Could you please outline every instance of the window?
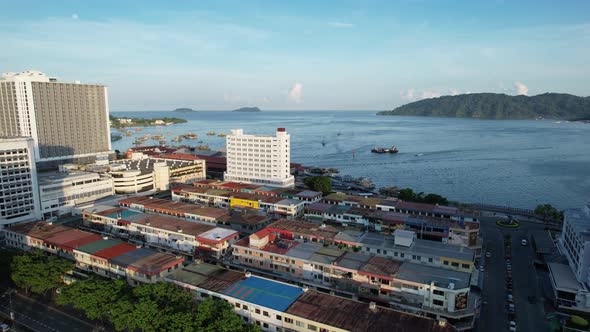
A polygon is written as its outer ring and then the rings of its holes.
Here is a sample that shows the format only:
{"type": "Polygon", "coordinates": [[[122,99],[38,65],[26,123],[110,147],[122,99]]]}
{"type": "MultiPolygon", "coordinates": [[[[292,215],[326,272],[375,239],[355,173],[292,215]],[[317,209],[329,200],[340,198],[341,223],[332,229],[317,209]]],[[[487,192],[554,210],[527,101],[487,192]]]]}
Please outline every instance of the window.
{"type": "Polygon", "coordinates": [[[238,308],[240,308],[241,307],[239,303],[235,303],[235,307],[238,308]]]}
{"type": "Polygon", "coordinates": [[[295,323],[296,323],[295,325],[299,327],[304,327],[305,325],[306,324],[300,321],[296,321],[295,323]]]}
{"type": "Polygon", "coordinates": [[[308,329],[312,331],[317,331],[317,327],[315,325],[309,324],[308,325],[308,329]]]}
{"type": "Polygon", "coordinates": [[[450,264],[454,267],[459,267],[459,263],[455,262],[453,262],[450,264]]]}
{"type": "Polygon", "coordinates": [[[286,317],[285,316],[284,322],[286,323],[293,324],[293,319],[286,317]]]}
{"type": "Polygon", "coordinates": [[[248,306],[247,305],[243,305],[242,308],[244,310],[248,310],[248,306]]]}
{"type": "Polygon", "coordinates": [[[444,266],[445,265],[449,265],[449,262],[447,261],[443,261],[444,266]]]}
{"type": "Polygon", "coordinates": [[[469,267],[469,264],[462,264],[462,268],[467,269],[469,269],[470,265],[469,267]]]}
{"type": "Polygon", "coordinates": [[[444,304],[444,302],[440,300],[433,300],[433,304],[439,306],[443,306],[444,304]]]}
{"type": "Polygon", "coordinates": [[[261,313],[260,309],[255,309],[255,313],[258,314],[260,314],[261,313]]]}
{"type": "Polygon", "coordinates": [[[267,311],[263,311],[263,315],[267,317],[270,317],[268,312],[267,311]]]}
{"type": "Polygon", "coordinates": [[[433,292],[435,295],[444,296],[444,292],[439,290],[433,290],[433,292]]]}
{"type": "Polygon", "coordinates": [[[278,320],[282,320],[282,317],[280,315],[276,315],[276,319],[278,320]]]}
{"type": "Polygon", "coordinates": [[[270,326],[266,323],[264,323],[261,325],[265,328],[268,328],[270,326]]]}

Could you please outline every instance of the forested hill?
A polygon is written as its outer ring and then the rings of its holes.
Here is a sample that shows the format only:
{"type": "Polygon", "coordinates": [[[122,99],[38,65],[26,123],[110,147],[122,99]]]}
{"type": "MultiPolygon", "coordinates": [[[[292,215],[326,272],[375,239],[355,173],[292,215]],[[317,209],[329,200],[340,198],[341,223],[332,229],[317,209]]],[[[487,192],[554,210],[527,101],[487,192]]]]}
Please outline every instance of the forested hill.
{"type": "Polygon", "coordinates": [[[417,101],[398,107],[391,111],[383,111],[376,114],[381,115],[435,116],[440,117],[461,117],[491,119],[532,119],[539,118],[572,120],[590,118],[590,97],[580,97],[568,94],[548,93],[532,96],[510,96],[505,94],[483,93],[474,93],[451,96],[445,96],[417,101]]]}

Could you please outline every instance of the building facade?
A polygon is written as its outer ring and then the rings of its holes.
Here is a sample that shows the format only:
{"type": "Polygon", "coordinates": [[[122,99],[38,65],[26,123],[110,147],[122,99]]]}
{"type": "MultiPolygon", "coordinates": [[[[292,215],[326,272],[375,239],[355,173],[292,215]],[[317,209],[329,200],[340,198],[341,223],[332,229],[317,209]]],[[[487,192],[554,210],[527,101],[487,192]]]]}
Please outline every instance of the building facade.
{"type": "Polygon", "coordinates": [[[590,264],[590,203],[579,209],[569,209],[564,212],[564,219],[561,237],[558,242],[560,250],[566,257],[569,265],[573,272],[578,282],[590,285],[590,276],[589,272],[590,264]]]}
{"type": "MultiPolygon", "coordinates": [[[[31,138],[23,137],[0,137],[0,226],[31,220],[40,219],[41,215],[40,210],[40,204],[38,190],[36,166],[34,159],[34,143],[31,138]]],[[[0,111],[0,118],[4,115],[0,111]]]]}
{"type": "Polygon", "coordinates": [[[227,170],[224,174],[224,180],[258,184],[286,188],[294,186],[294,178],[290,173],[290,135],[286,132],[285,128],[278,128],[275,136],[267,136],[245,135],[242,129],[231,130],[231,134],[226,136],[227,170]]]}
{"type": "Polygon", "coordinates": [[[79,204],[90,202],[106,197],[114,195],[113,178],[95,173],[75,171],[76,172],[52,172],[40,174],[39,179],[39,190],[41,205],[41,212],[45,221],[46,219],[72,213],[72,209],[79,204]]]}
{"type": "Polygon", "coordinates": [[[97,84],[64,83],[37,71],[28,71],[20,73],[4,73],[0,79],[0,131],[6,134],[33,138],[35,149],[35,160],[43,166],[52,167],[66,160],[71,160],[83,162],[93,162],[98,155],[107,155],[111,153],[108,100],[107,87],[97,84]]]}

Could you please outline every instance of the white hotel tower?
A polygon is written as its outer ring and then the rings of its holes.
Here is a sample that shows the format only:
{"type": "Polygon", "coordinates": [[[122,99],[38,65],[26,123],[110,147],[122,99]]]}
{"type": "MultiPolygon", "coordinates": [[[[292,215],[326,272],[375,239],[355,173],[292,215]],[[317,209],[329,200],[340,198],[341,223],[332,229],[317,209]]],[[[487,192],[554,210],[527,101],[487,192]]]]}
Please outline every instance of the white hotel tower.
{"type": "Polygon", "coordinates": [[[227,170],[224,174],[224,180],[265,185],[284,188],[289,188],[294,186],[294,178],[290,173],[290,135],[286,132],[285,128],[277,128],[276,137],[270,136],[245,135],[242,129],[237,129],[231,130],[231,134],[226,137],[227,170]]]}

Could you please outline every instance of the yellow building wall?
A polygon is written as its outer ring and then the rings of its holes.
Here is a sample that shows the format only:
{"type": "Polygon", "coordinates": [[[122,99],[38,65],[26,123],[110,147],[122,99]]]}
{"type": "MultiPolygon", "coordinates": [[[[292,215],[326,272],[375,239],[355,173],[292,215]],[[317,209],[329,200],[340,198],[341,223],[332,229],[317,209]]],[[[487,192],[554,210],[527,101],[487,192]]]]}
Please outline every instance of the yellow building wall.
{"type": "Polygon", "coordinates": [[[231,198],[230,201],[230,207],[234,207],[236,206],[241,207],[245,207],[257,209],[259,208],[259,202],[257,201],[242,199],[235,198],[231,198]]]}

